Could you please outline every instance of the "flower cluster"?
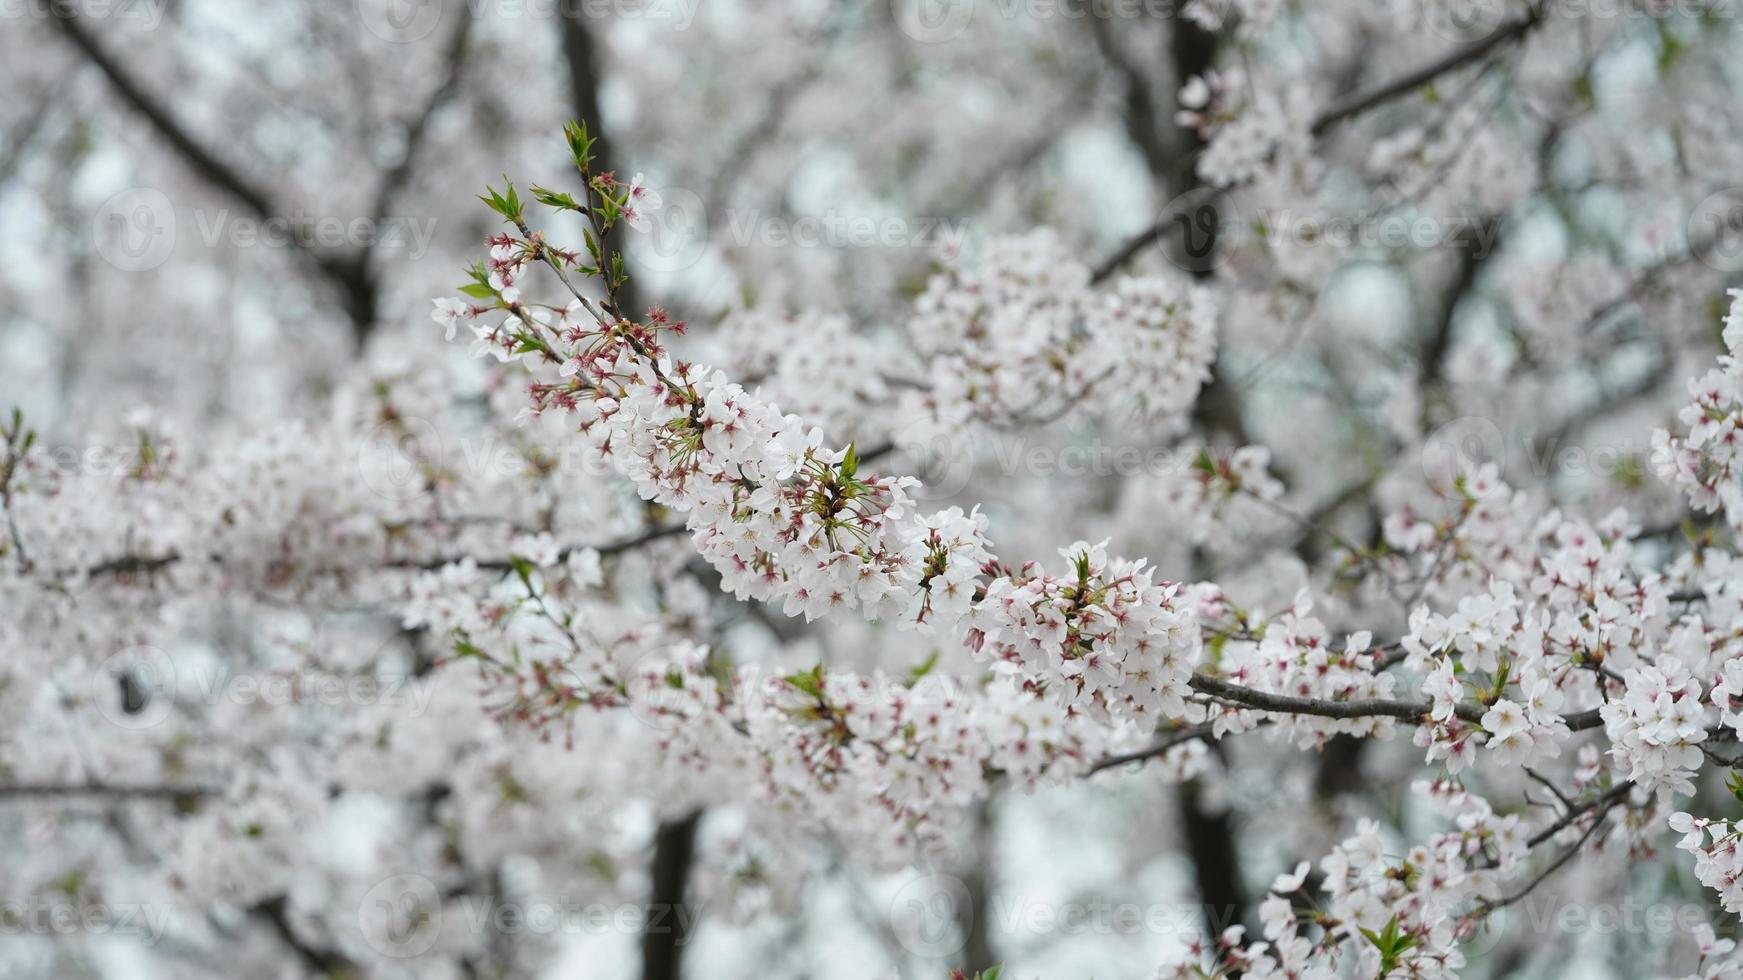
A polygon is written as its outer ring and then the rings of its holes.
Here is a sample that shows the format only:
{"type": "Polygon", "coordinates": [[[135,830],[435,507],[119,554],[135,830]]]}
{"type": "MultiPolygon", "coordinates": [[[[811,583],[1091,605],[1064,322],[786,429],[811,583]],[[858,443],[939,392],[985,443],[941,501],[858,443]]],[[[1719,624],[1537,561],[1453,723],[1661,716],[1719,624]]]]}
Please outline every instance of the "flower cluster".
{"type": "MultiPolygon", "coordinates": [[[[1304,591],[1298,594],[1292,607],[1259,624],[1243,624],[1226,633],[1217,647],[1216,669],[1221,678],[1254,690],[1330,703],[1392,697],[1398,678],[1380,670],[1385,652],[1372,649],[1372,634],[1363,631],[1344,637],[1341,651],[1323,622],[1313,615],[1314,603],[1304,591]]],[[[1278,734],[1305,748],[1321,748],[1336,734],[1388,738],[1395,727],[1391,719],[1375,716],[1342,719],[1301,715],[1276,718],[1278,734]]],[[[1233,707],[1217,709],[1218,731],[1242,731],[1259,724],[1263,715],[1233,707]]]]}
{"type": "Polygon", "coordinates": [[[1354,833],[1318,863],[1325,904],[1316,906],[1306,898],[1307,862],[1276,879],[1260,908],[1265,940],[1241,946],[1241,931],[1233,929],[1215,949],[1211,968],[1205,969],[1203,944],[1190,945],[1185,957],[1164,968],[1164,977],[1244,975],[1259,978],[1328,978],[1345,975],[1339,967],[1354,960],[1355,975],[1451,978],[1466,962],[1458,944],[1470,935],[1471,924],[1461,910],[1480,916],[1486,902],[1498,898],[1500,884],[1519,868],[1528,848],[1521,817],[1498,815],[1487,801],[1453,782],[1419,782],[1413,787],[1457,826],[1395,856],[1376,821],[1361,819],[1354,833]],[[1306,923],[1319,927],[1317,939],[1302,934],[1306,923]]]}
{"type": "Polygon", "coordinates": [[[1072,563],[1071,573],[1063,577],[1048,576],[1029,563],[1015,575],[993,579],[972,612],[968,643],[980,654],[1038,684],[1067,707],[1101,716],[1158,720],[1183,714],[1188,681],[1196,664],[1199,639],[1196,624],[1183,608],[1177,585],[1156,583],[1143,562],[1108,558],[1106,541],[1093,546],[1080,542],[1059,552],[1072,563]]]}
{"type": "Polygon", "coordinates": [[[1686,493],[1693,506],[1707,514],[1722,509],[1732,527],[1743,527],[1743,471],[1739,471],[1739,446],[1743,441],[1743,344],[1743,290],[1729,290],[1733,300],[1724,322],[1723,337],[1727,353],[1718,359],[1718,366],[1688,385],[1693,401],[1678,414],[1685,431],[1680,437],[1661,429],[1654,433],[1653,463],[1660,476],[1686,493]]]}
{"type": "Polygon", "coordinates": [[[1624,675],[1625,696],[1602,705],[1600,711],[1613,746],[1611,751],[1619,766],[1627,767],[1627,778],[1649,789],[1686,794],[1695,792],[1691,777],[1702,763],[1701,744],[1707,739],[1706,710],[1701,697],[1701,687],[1682,664],[1672,661],[1629,669],[1624,675]]]}
{"type": "Polygon", "coordinates": [[[1306,155],[1309,100],[1307,93],[1295,89],[1280,94],[1252,91],[1244,70],[1229,69],[1191,78],[1182,88],[1175,123],[1193,129],[1209,143],[1197,163],[1197,175],[1220,188],[1247,182],[1268,169],[1282,166],[1279,158],[1298,159],[1306,155]]]}
{"type": "Polygon", "coordinates": [[[942,418],[954,421],[975,419],[1001,425],[1048,421],[1069,410],[1134,413],[1166,432],[1179,428],[1200,387],[1209,379],[1218,310],[1210,292],[1179,277],[1124,278],[1110,291],[1096,292],[1089,269],[1051,232],[988,240],[977,266],[971,268],[958,256],[949,256],[946,268],[930,279],[907,323],[907,336],[926,361],[927,377],[918,401],[942,418]]]}
{"type": "Polygon", "coordinates": [[[1692,854],[1695,859],[1695,872],[1701,882],[1716,892],[1724,909],[1734,914],[1743,914],[1743,832],[1732,821],[1705,819],[1680,811],[1670,815],[1669,825],[1672,830],[1683,835],[1676,847],[1692,854]]]}
{"type": "Polygon", "coordinates": [[[1169,472],[1129,484],[1121,501],[1121,511],[1132,516],[1135,524],[1159,514],[1186,534],[1192,543],[1225,551],[1266,531],[1277,534],[1287,519],[1274,509],[1285,487],[1269,471],[1270,451],[1262,446],[1242,446],[1230,453],[1199,451],[1187,472],[1169,472]]]}
{"type": "Polygon", "coordinates": [[[877,430],[878,417],[868,407],[888,403],[892,393],[884,374],[895,355],[854,330],[848,317],[808,310],[789,316],[761,310],[738,310],[724,316],[701,337],[706,355],[723,371],[752,385],[759,395],[816,424],[833,439],[853,439],[864,445],[887,435],[877,430]]]}

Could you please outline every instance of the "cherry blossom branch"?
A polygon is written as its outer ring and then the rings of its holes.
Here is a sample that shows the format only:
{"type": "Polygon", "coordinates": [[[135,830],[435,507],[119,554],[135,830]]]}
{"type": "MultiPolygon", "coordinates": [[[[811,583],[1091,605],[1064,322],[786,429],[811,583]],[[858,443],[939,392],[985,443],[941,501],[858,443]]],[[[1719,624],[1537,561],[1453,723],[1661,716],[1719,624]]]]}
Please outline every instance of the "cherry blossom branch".
{"type": "Polygon", "coordinates": [[[1174,748],[1201,739],[1214,738],[1215,723],[1205,723],[1180,731],[1146,748],[1108,756],[1095,763],[1087,770],[1086,775],[1090,775],[1136,762],[1141,762],[1166,753],[1174,748]]]}
{"type": "MultiPolygon", "coordinates": [[[[663,524],[623,539],[596,545],[567,545],[559,550],[559,561],[590,548],[604,555],[622,554],[659,541],[686,533],[688,528],[682,524],[663,524]]],[[[183,556],[173,552],[163,556],[124,555],[86,568],[85,574],[92,578],[114,575],[126,575],[156,572],[183,561],[183,556]]],[[[432,571],[467,560],[468,555],[447,555],[428,559],[404,559],[383,563],[382,568],[432,571]]],[[[509,571],[513,566],[512,559],[491,557],[473,560],[479,569],[493,571],[509,571]]],[[[881,447],[882,452],[889,453],[890,447],[881,447]]]]}
{"type": "Polygon", "coordinates": [[[1575,820],[1594,809],[1598,810],[1590,824],[1575,843],[1563,852],[1519,891],[1494,901],[1481,904],[1470,914],[1474,918],[1482,918],[1524,899],[1577,855],[1597,830],[1603,825],[1610,810],[1624,801],[1633,787],[1632,783],[1624,782],[1577,811],[1569,814],[1561,821],[1531,839],[1528,846],[1535,847],[1551,838],[1575,820]]]}
{"type": "Polygon", "coordinates": [[[1498,46],[1522,36],[1540,23],[1544,14],[1540,6],[1534,3],[1526,16],[1503,25],[1488,35],[1423,67],[1354,97],[1321,113],[1313,122],[1310,130],[1316,137],[1342,121],[1358,115],[1427,84],[1443,74],[1458,69],[1483,57],[1498,46]]]}
{"type": "MultiPolygon", "coordinates": [[[[558,552],[557,561],[564,561],[571,555],[591,548],[603,556],[625,553],[655,542],[686,533],[688,529],[684,524],[663,524],[623,539],[597,546],[579,545],[564,546],[558,552]]],[[[389,567],[434,571],[466,560],[468,556],[448,555],[430,559],[408,560],[392,563],[389,567]]],[[[474,559],[476,567],[482,570],[507,572],[514,567],[512,558],[494,558],[474,559]]]]}
{"type": "MultiPolygon", "coordinates": [[[[1345,119],[1354,117],[1410,92],[1440,76],[1479,59],[1501,44],[1522,36],[1542,21],[1542,11],[1535,5],[1527,16],[1503,26],[1484,38],[1423,67],[1322,112],[1311,124],[1310,131],[1316,137],[1345,119]]],[[[1110,276],[1134,256],[1163,237],[1173,221],[1172,214],[1165,217],[1126,241],[1092,270],[1092,283],[1098,283],[1110,276]]],[[[1180,159],[1168,173],[1172,179],[1193,172],[1203,151],[1202,146],[1180,159]]],[[[1164,183],[1172,185],[1176,180],[1170,179],[1164,183]]]]}
{"type": "Polygon", "coordinates": [[[98,783],[68,784],[22,783],[8,785],[0,784],[0,799],[57,799],[91,797],[115,799],[165,799],[175,801],[214,796],[223,791],[219,787],[195,784],[181,785],[161,784],[129,785],[98,783]]]}
{"type": "Polygon", "coordinates": [[[1527,841],[1528,847],[1536,847],[1549,840],[1596,807],[1603,806],[1606,810],[1616,802],[1624,798],[1636,785],[1630,780],[1618,784],[1604,794],[1576,808],[1572,809],[1557,821],[1535,835],[1527,841]]]}
{"type": "MultiPolygon", "coordinates": [[[[1162,238],[1175,222],[1175,216],[1171,213],[1164,215],[1143,231],[1133,236],[1092,268],[1090,281],[1093,286],[1104,282],[1135,256],[1162,238]]],[[[1192,173],[1204,151],[1201,144],[1190,153],[1182,157],[1167,173],[1163,183],[1169,187],[1192,173]]]]}
{"type": "MultiPolygon", "coordinates": [[[[1234,684],[1201,674],[1195,674],[1188,683],[1195,691],[1248,708],[1285,714],[1295,714],[1340,719],[1387,717],[1419,724],[1424,722],[1434,710],[1431,702],[1378,699],[1361,699],[1346,701],[1327,701],[1276,694],[1234,684]]],[[[1603,726],[1603,721],[1597,709],[1566,714],[1562,719],[1572,732],[1603,726]]],[[[1477,704],[1461,703],[1455,707],[1455,713],[1461,720],[1477,722],[1484,716],[1485,708],[1477,704]]]]}
{"type": "Polygon", "coordinates": [[[1523,770],[1529,778],[1537,782],[1550,792],[1562,805],[1564,813],[1573,811],[1575,804],[1551,781],[1527,765],[1523,770]]]}

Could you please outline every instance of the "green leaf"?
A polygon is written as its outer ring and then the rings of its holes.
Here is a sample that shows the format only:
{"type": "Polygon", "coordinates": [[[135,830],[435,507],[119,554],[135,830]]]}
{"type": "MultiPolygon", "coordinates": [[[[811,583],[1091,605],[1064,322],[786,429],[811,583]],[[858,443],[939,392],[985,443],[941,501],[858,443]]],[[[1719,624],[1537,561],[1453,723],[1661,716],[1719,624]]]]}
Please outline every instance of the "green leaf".
{"type": "Polygon", "coordinates": [[[522,216],[522,205],[516,190],[511,182],[506,182],[507,194],[498,193],[493,187],[487,185],[487,196],[480,196],[480,200],[508,221],[519,223],[522,216]]]}
{"type": "Polygon", "coordinates": [[[535,199],[546,206],[562,210],[581,211],[583,207],[569,194],[552,191],[534,184],[531,189],[535,199]]]}
{"type": "Polygon", "coordinates": [[[565,137],[574,162],[578,169],[585,173],[590,169],[592,158],[592,150],[595,140],[588,134],[585,120],[569,122],[565,127],[565,137]]]}
{"type": "Polygon", "coordinates": [[[461,294],[478,299],[496,299],[496,291],[486,284],[470,283],[457,288],[461,294]]]}
{"type": "Polygon", "coordinates": [[[843,479],[850,480],[856,475],[859,463],[855,444],[850,442],[846,449],[844,457],[839,467],[839,472],[843,479]]]}
{"type": "Polygon", "coordinates": [[[531,577],[534,567],[529,561],[517,555],[511,555],[509,560],[513,570],[531,594],[532,590],[531,577]]]}
{"type": "Polygon", "coordinates": [[[1381,956],[1381,976],[1389,973],[1397,967],[1400,955],[1417,945],[1417,940],[1413,937],[1402,934],[1398,918],[1395,914],[1388,922],[1383,930],[1377,934],[1370,930],[1358,927],[1363,936],[1377,949],[1381,956]]]}
{"type": "Polygon", "coordinates": [[[813,697],[822,699],[823,683],[823,666],[819,664],[811,670],[790,675],[784,678],[786,682],[801,691],[813,697]]]}
{"type": "Polygon", "coordinates": [[[911,688],[922,679],[930,674],[937,664],[940,658],[939,652],[934,651],[923,663],[911,669],[905,682],[905,686],[911,688]]]}

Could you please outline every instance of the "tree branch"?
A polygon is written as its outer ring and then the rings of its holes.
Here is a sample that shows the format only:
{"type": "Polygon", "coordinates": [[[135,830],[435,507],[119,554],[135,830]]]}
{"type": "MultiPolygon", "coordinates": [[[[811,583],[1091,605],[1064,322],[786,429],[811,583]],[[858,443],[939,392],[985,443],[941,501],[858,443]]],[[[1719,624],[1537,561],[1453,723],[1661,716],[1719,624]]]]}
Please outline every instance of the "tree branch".
{"type": "Polygon", "coordinates": [[[216,795],[222,791],[219,787],[195,784],[185,785],[155,784],[127,785],[99,783],[69,784],[20,783],[0,786],[0,800],[37,799],[59,799],[89,797],[112,799],[158,799],[182,802],[216,795]]]}
{"type": "MultiPolygon", "coordinates": [[[[136,75],[107,51],[78,15],[73,0],[50,0],[54,7],[51,19],[89,62],[101,71],[119,97],[142,117],[204,179],[231,195],[262,221],[272,219],[278,211],[268,194],[190,133],[136,75]]],[[[305,257],[338,294],[359,344],[366,338],[374,323],[378,289],[368,269],[368,251],[342,253],[316,249],[299,234],[291,234],[287,239],[296,253],[305,257]]]]}
{"type": "Polygon", "coordinates": [[[1542,11],[1535,4],[1526,16],[1504,25],[1485,37],[1409,73],[1352,98],[1321,113],[1312,123],[1311,133],[1316,136],[1342,121],[1360,114],[1412,91],[1445,73],[1458,69],[1483,57],[1499,45],[1524,35],[1541,21],[1542,11]]]}
{"type": "MultiPolygon", "coordinates": [[[[1426,720],[1433,710],[1432,702],[1377,699],[1357,699],[1345,701],[1330,701],[1296,697],[1261,691],[1198,674],[1188,682],[1194,690],[1223,700],[1237,703],[1240,707],[1279,713],[1343,719],[1387,717],[1419,724],[1426,720]]],[[[1597,709],[1564,715],[1563,720],[1572,732],[1603,726],[1597,709]]],[[[1486,710],[1484,706],[1467,702],[1456,705],[1455,715],[1463,721],[1478,722],[1486,710]]]]}

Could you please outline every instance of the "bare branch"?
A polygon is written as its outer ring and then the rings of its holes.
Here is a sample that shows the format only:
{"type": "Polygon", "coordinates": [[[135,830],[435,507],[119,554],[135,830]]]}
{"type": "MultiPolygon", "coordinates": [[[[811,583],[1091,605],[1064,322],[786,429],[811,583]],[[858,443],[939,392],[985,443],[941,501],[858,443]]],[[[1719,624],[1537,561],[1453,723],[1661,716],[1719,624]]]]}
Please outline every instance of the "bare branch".
{"type": "MultiPolygon", "coordinates": [[[[1424,723],[1434,707],[1430,701],[1408,701],[1377,699],[1359,699],[1344,701],[1330,701],[1296,697],[1260,691],[1202,675],[1194,675],[1189,684],[1194,690],[1247,708],[1280,713],[1343,719],[1388,717],[1417,724],[1424,723]]],[[[1564,720],[1570,730],[1578,731],[1601,726],[1603,722],[1597,709],[1565,715],[1564,720]]],[[[1486,710],[1480,704],[1462,703],[1455,707],[1455,715],[1465,721],[1478,722],[1486,710]]]]}
{"type": "Polygon", "coordinates": [[[1316,136],[1345,119],[1353,117],[1415,90],[1442,75],[1479,60],[1500,45],[1523,36],[1541,21],[1542,11],[1534,6],[1527,16],[1502,26],[1490,34],[1416,70],[1352,98],[1321,113],[1312,123],[1311,132],[1316,136]]]}
{"type": "Polygon", "coordinates": [[[128,785],[99,783],[65,784],[24,783],[6,785],[0,783],[0,800],[95,798],[116,800],[125,799],[158,799],[174,801],[190,800],[216,795],[222,791],[219,787],[195,784],[181,785],[159,784],[128,785]]]}

